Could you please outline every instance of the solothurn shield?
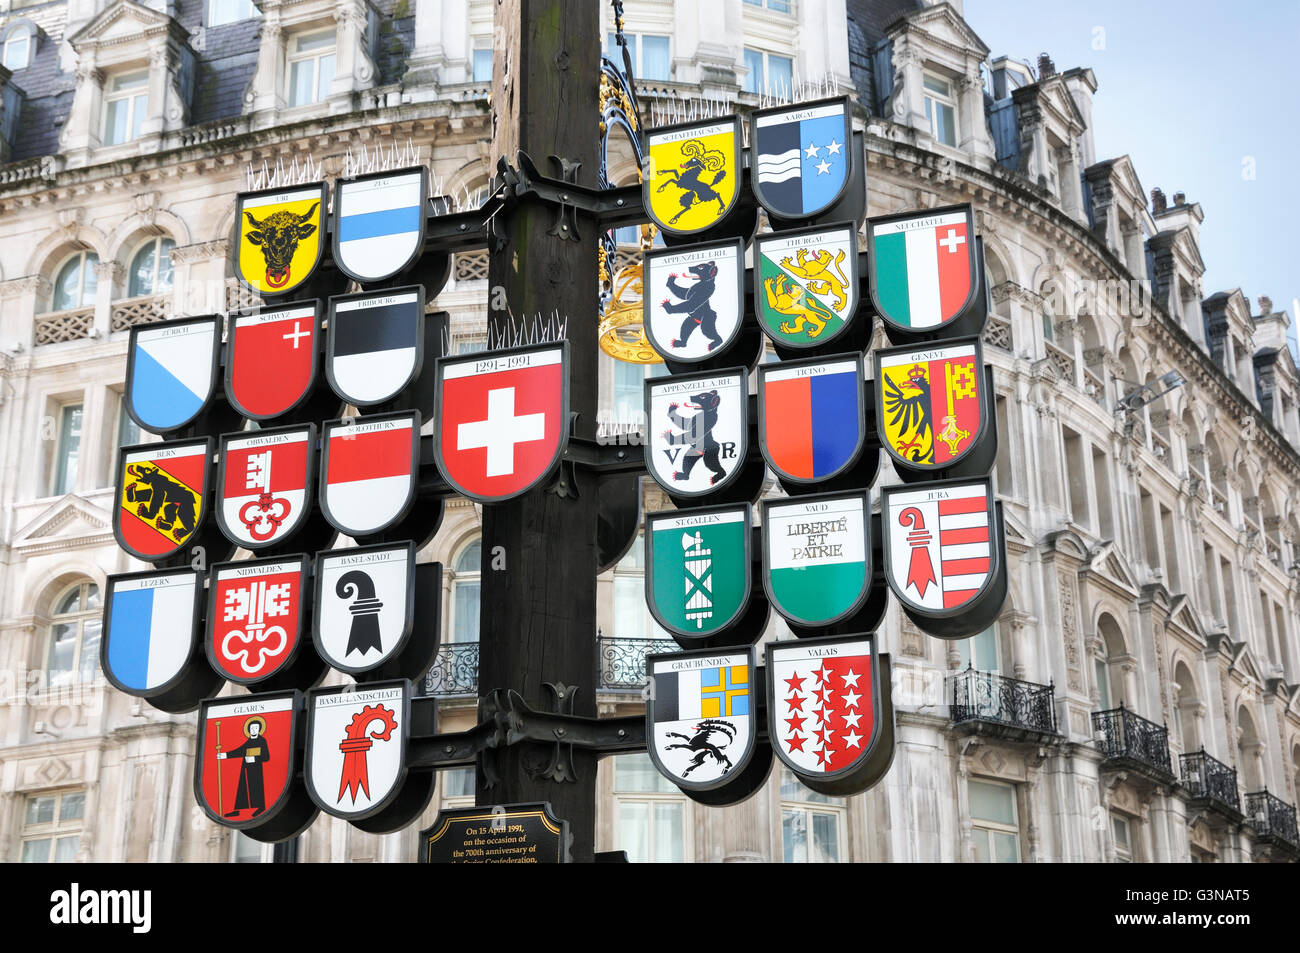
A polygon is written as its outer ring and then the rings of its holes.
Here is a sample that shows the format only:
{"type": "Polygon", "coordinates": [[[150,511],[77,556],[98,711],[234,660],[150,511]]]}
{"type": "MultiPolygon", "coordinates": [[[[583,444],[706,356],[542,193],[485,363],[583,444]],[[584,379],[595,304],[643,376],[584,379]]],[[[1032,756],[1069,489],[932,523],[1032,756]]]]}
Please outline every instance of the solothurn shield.
{"type": "Polygon", "coordinates": [[[737,240],[646,252],[643,303],[643,324],[652,347],[665,359],[686,363],[702,361],[723,351],[733,342],[742,325],[744,314],[744,242],[737,240]]]}
{"type": "Polygon", "coordinates": [[[260,295],[281,296],[289,294],[309,279],[320,261],[323,247],[327,187],[324,182],[242,193],[236,197],[236,222],[234,228],[232,255],[235,275],[242,284],[260,295]]]}
{"type": "Polygon", "coordinates": [[[651,130],[647,134],[648,170],[643,183],[643,199],[647,213],[655,224],[667,233],[684,235],[700,232],[721,222],[733,208],[742,183],[740,154],[743,140],[738,116],[726,117],[651,130]]]}
{"type": "Polygon", "coordinates": [[[750,541],[751,511],[748,504],[668,512],[646,516],[646,582],[647,603],[656,621],[676,637],[704,639],[720,631],[738,619],[748,604],[750,589],[750,541]]]}
{"type": "Polygon", "coordinates": [[[144,429],[156,433],[163,433],[180,428],[194,420],[207,405],[215,387],[220,346],[220,319],[217,315],[171,321],[156,325],[136,326],[132,328],[128,352],[126,407],[132,419],[144,429]]]}
{"type": "Polygon", "coordinates": [[[424,291],[419,285],[373,293],[333,297],[329,299],[326,372],[331,388],[343,400],[358,407],[369,407],[389,400],[397,395],[419,374],[423,361],[424,291]]]}
{"type": "Polygon", "coordinates": [[[798,483],[815,483],[831,478],[851,467],[861,455],[865,436],[862,360],[856,353],[821,359],[763,364],[758,367],[759,442],[766,462],[782,478],[798,483]]]}
{"type": "Polygon", "coordinates": [[[645,384],[648,437],[644,449],[648,472],[663,488],[676,497],[702,496],[726,486],[743,465],[747,451],[748,394],[747,372],[743,367],[704,374],[674,376],[670,378],[648,379],[645,384]]]}
{"type": "Polygon", "coordinates": [[[878,350],[874,351],[877,423],[882,445],[897,460],[912,469],[940,469],[955,464],[978,442],[984,430],[987,415],[981,345],[978,338],[966,338],[921,346],[878,350]]]}
{"type": "Polygon", "coordinates": [[[870,507],[867,490],[762,502],[765,589],[770,601],[779,612],[794,623],[805,626],[832,625],[853,614],[867,599],[872,579],[870,525],[870,507]]]}
{"type": "Polygon", "coordinates": [[[445,479],[461,494],[487,503],[521,495],[546,480],[554,470],[569,437],[567,343],[559,342],[519,348],[440,358],[436,365],[437,423],[434,433],[435,460],[445,479]]]}
{"type": "Polygon", "coordinates": [[[854,318],[858,300],[856,228],[852,223],[762,234],[755,240],[755,307],[761,329],[774,343],[791,348],[806,348],[822,345],[838,336],[854,318]]]}
{"type": "Polygon", "coordinates": [[[852,165],[851,137],[847,96],[834,99],[809,102],[757,111],[751,117],[751,161],[755,194],[761,204],[775,216],[788,219],[810,218],[826,210],[843,195],[852,165]]]}
{"type": "Polygon", "coordinates": [[[109,681],[120,690],[139,697],[148,697],[166,690],[182,676],[196,644],[202,581],[201,574],[193,569],[153,571],[109,576],[105,603],[102,656],[104,671],[109,681]]]}
{"type": "Polygon", "coordinates": [[[206,502],[213,441],[209,439],[169,442],[129,447],[120,449],[116,484],[118,501],[114,511],[114,532],[120,546],[133,556],[150,561],[166,558],[181,550],[207,518],[206,502]]]}
{"type": "Polygon", "coordinates": [[[687,790],[713,790],[740,776],[752,755],[757,735],[758,700],[755,683],[755,648],[706,650],[646,657],[646,668],[651,684],[651,702],[646,706],[648,751],[657,769],[673,783],[687,790]]]}
{"type": "Polygon", "coordinates": [[[402,650],[411,632],[414,612],[415,544],[409,542],[319,553],[316,560],[314,640],[318,652],[334,669],[353,674],[372,670],[402,650]]]}
{"type": "Polygon", "coordinates": [[[975,235],[972,207],[967,204],[873,218],[867,222],[870,287],[876,310],[886,322],[903,330],[924,331],[940,327],[961,315],[973,302],[977,289],[975,235]]]}
{"type": "Polygon", "coordinates": [[[414,497],[415,477],[418,467],[420,419],[417,411],[326,422],[324,429],[320,487],[320,505],[329,522],[342,533],[353,536],[377,533],[397,522],[407,511],[414,497]]]}
{"type": "Polygon", "coordinates": [[[256,313],[232,315],[229,322],[229,342],[226,375],[226,393],[231,405],[244,416],[257,421],[281,416],[299,404],[315,384],[319,335],[319,302],[307,302],[262,310],[256,313]]]}
{"type": "Polygon", "coordinates": [[[428,203],[428,170],[424,166],[412,169],[376,173],[338,181],[335,187],[334,260],[345,275],[363,284],[383,282],[405,270],[418,258],[423,246],[425,215],[428,203]]]}
{"type": "Polygon", "coordinates": [[[285,801],[295,772],[296,714],[301,705],[299,692],[288,691],[202,701],[198,724],[195,796],[209,818],[224,826],[236,828],[257,826],[274,817],[285,801]]]}
{"type": "Polygon", "coordinates": [[[212,571],[209,596],[207,654],[212,667],[225,678],[241,684],[255,684],[280,671],[294,659],[301,643],[309,565],[305,555],[282,559],[252,560],[216,564],[212,571]]]}
{"type": "Polygon", "coordinates": [[[403,680],[353,687],[316,689],[308,694],[308,733],[305,774],[309,793],[319,807],[335,816],[355,821],[376,814],[390,803],[406,775],[405,751],[409,734],[410,681],[403,680]]]}
{"type": "Polygon", "coordinates": [[[309,514],[312,503],[316,434],[314,424],[305,426],[222,435],[218,479],[219,504],[216,513],[220,529],[230,540],[247,549],[256,550],[279,545],[298,529],[309,514]]]}

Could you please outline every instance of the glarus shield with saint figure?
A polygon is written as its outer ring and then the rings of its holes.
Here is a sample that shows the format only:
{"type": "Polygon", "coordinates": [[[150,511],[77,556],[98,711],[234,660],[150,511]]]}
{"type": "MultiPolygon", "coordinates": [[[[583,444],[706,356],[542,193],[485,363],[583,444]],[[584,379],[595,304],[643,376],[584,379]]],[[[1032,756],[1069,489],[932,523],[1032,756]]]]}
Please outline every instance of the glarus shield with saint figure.
{"type": "Polygon", "coordinates": [[[198,721],[195,791],[197,800],[210,819],[224,826],[239,829],[258,827],[275,818],[288,801],[295,770],[296,714],[301,705],[299,693],[291,691],[203,701],[198,721]]]}

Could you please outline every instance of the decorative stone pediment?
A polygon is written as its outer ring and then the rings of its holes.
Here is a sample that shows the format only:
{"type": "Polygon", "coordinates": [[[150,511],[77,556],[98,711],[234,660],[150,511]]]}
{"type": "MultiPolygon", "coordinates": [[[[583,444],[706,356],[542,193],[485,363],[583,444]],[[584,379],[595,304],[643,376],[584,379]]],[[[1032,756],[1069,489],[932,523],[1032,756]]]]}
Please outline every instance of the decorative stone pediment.
{"type": "Polygon", "coordinates": [[[888,32],[893,33],[899,26],[904,31],[918,35],[935,44],[957,53],[973,53],[981,60],[988,56],[990,50],[979,37],[948,3],[940,3],[909,14],[891,24],[888,32]]]}
{"type": "Polygon", "coordinates": [[[111,532],[110,515],[87,501],[75,495],[68,495],[52,505],[16,533],[14,545],[19,548],[25,544],[49,542],[56,539],[71,539],[88,536],[97,537],[111,532]]]}
{"type": "Polygon", "coordinates": [[[182,25],[171,17],[129,0],[119,0],[109,6],[69,38],[69,42],[79,55],[92,51],[104,51],[169,33],[173,34],[179,42],[186,42],[187,33],[182,25]]]}

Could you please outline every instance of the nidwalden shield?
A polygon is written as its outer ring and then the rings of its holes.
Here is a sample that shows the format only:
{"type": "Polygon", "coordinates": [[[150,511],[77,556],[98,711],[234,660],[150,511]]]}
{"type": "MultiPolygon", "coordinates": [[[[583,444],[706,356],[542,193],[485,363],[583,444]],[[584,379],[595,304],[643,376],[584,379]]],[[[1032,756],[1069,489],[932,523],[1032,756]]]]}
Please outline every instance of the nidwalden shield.
{"type": "Polygon", "coordinates": [[[295,556],[281,560],[246,560],[215,565],[212,572],[208,624],[207,653],[212,667],[224,677],[239,684],[255,684],[284,669],[296,656],[302,639],[308,567],[306,556],[295,556]]]}
{"type": "Polygon", "coordinates": [[[977,337],[922,346],[878,350],[874,352],[877,422],[882,445],[896,459],[912,469],[940,469],[957,463],[979,440],[986,426],[987,411],[981,346],[977,337]]]}
{"type": "Polygon", "coordinates": [[[667,360],[689,363],[704,360],[726,349],[740,330],[744,315],[744,242],[737,240],[646,252],[643,303],[643,324],[652,347],[667,360]]]}
{"type": "Polygon", "coordinates": [[[220,318],[215,315],[167,322],[160,325],[132,327],[128,352],[126,404],[129,415],[146,431],[162,433],[180,428],[191,422],[207,406],[215,387],[220,346],[220,318]]]}
{"type": "Polygon", "coordinates": [[[294,775],[296,731],[295,715],[300,705],[300,695],[292,691],[203,701],[199,716],[195,781],[195,795],[207,815],[217,823],[234,828],[257,826],[274,816],[283,805],[294,775]]]}
{"type": "Polygon", "coordinates": [[[242,284],[261,295],[282,296],[290,293],[310,278],[320,260],[322,251],[324,212],[327,205],[327,185],[321,183],[241,193],[236,198],[236,220],[232,253],[235,275],[242,284]]]}
{"type": "Polygon", "coordinates": [[[337,182],[335,190],[334,260],[345,275],[363,284],[383,282],[408,268],[418,257],[422,249],[428,200],[428,170],[424,167],[399,171],[375,173],[337,182]]]}
{"type": "Polygon", "coordinates": [[[423,363],[423,344],[424,292],[422,286],[410,286],[377,293],[333,297],[329,299],[326,372],[331,388],[341,399],[358,407],[372,406],[396,397],[419,373],[423,363]]]}
{"type": "Polygon", "coordinates": [[[805,348],[819,346],[837,337],[854,317],[858,301],[856,229],[852,223],[764,234],[755,241],[755,307],[762,330],[774,343],[791,348],[805,348]]]}
{"type": "Polygon", "coordinates": [[[264,309],[252,314],[237,314],[230,317],[228,357],[226,372],[226,395],[232,406],[244,416],[256,420],[265,420],[283,415],[299,404],[315,384],[319,336],[319,302],[313,301],[278,308],[264,309]]]}
{"type": "Polygon", "coordinates": [[[972,207],[967,204],[868,219],[867,227],[870,286],[875,308],[887,323],[904,330],[926,331],[941,327],[961,315],[973,302],[977,291],[974,223],[972,207]]]}
{"type": "Polygon", "coordinates": [[[655,224],[667,233],[684,235],[700,232],[721,222],[733,209],[741,184],[741,147],[743,140],[738,116],[729,117],[651,130],[647,133],[648,170],[643,182],[643,199],[647,213],[655,224]]]}
{"type": "Polygon", "coordinates": [[[357,673],[372,670],[403,648],[412,630],[414,602],[415,543],[406,543],[320,553],[316,560],[314,642],[321,657],[340,672],[357,673]]]}
{"type": "Polygon", "coordinates": [[[738,368],[706,374],[646,380],[645,386],[649,437],[645,445],[647,469],[656,481],[671,494],[682,497],[702,496],[726,486],[743,465],[747,451],[748,390],[746,369],[738,368]]]}
{"type": "Polygon", "coordinates": [[[360,687],[347,686],[314,690],[308,694],[308,732],[305,776],[312,800],[327,813],[354,821],[376,814],[392,801],[407,773],[405,751],[409,734],[410,682],[405,680],[360,687]]]}
{"type": "Polygon", "coordinates": [[[226,537],[244,548],[255,550],[276,546],[289,537],[302,523],[311,510],[316,436],[315,426],[308,426],[222,436],[218,480],[219,504],[216,509],[219,526],[226,537]]]}
{"type": "Polygon", "coordinates": [[[751,118],[751,148],[755,195],[764,208],[777,217],[790,219],[811,218],[831,207],[844,193],[852,163],[851,136],[846,97],[756,111],[751,118]]]}
{"type": "Polygon", "coordinates": [[[735,506],[671,512],[647,516],[646,541],[647,604],[657,622],[676,636],[705,639],[736,621],[748,604],[750,589],[750,541],[751,511],[748,503],[735,506]]]}
{"type": "Polygon", "coordinates": [[[114,511],[114,531],[119,545],[134,557],[150,561],[166,558],[181,550],[205,520],[209,470],[213,451],[212,439],[180,441],[123,448],[120,452],[117,482],[118,501],[114,511]]]}
{"type": "Polygon", "coordinates": [[[713,790],[742,775],[752,755],[756,738],[758,708],[755,681],[755,648],[747,648],[647,656],[646,667],[651,683],[651,700],[647,707],[647,749],[659,772],[680,787],[689,790],[713,790]]]}
{"type": "Polygon", "coordinates": [[[201,579],[200,572],[184,569],[109,576],[105,605],[103,639],[103,668],[110,682],[121,691],[141,698],[163,692],[181,677],[196,645],[201,579]]]}
{"type": "Polygon", "coordinates": [[[781,478],[800,483],[818,482],[834,477],[849,468],[860,457],[865,437],[862,357],[852,354],[822,359],[759,365],[758,372],[759,441],[766,462],[781,478]]]}
{"type": "Polygon", "coordinates": [[[419,412],[400,413],[326,422],[324,429],[320,487],[321,508],[330,524],[346,535],[355,536],[377,533],[396,523],[407,511],[414,496],[419,447],[419,412]]]}
{"type": "Polygon", "coordinates": [[[866,490],[849,493],[764,501],[762,507],[765,589],[772,604],[790,621],[807,626],[835,624],[853,614],[867,599],[871,582],[870,506],[866,490]]]}

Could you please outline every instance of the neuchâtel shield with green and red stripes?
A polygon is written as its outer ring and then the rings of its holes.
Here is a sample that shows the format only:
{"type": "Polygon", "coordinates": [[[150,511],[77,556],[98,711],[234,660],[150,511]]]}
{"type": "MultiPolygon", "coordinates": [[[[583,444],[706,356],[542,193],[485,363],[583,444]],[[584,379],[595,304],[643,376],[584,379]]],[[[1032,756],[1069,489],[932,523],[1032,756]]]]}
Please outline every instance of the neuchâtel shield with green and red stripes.
{"type": "Polygon", "coordinates": [[[971,205],[954,206],[875,218],[868,221],[869,283],[875,308],[887,323],[906,330],[925,331],[944,326],[966,312],[977,291],[975,232],[971,205]]]}

